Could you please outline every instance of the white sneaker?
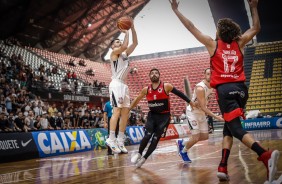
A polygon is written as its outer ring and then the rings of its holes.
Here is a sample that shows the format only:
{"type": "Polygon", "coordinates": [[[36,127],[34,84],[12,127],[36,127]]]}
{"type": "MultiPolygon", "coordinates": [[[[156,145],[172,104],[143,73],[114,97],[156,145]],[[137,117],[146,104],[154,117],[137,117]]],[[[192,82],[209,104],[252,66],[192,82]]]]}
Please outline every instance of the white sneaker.
{"type": "Polygon", "coordinates": [[[107,138],[106,141],[106,143],[111,150],[115,153],[121,153],[121,151],[118,145],[117,144],[116,139],[114,140],[109,139],[111,138],[107,138]]]}
{"type": "Polygon", "coordinates": [[[147,160],[143,157],[140,159],[139,159],[136,165],[137,168],[140,168],[145,162],[147,160]]]}
{"type": "Polygon", "coordinates": [[[119,150],[120,148],[121,152],[125,153],[129,153],[128,152],[124,145],[124,139],[123,138],[119,138],[117,139],[119,150]]]}
{"type": "Polygon", "coordinates": [[[131,158],[131,162],[134,164],[135,164],[140,160],[141,156],[141,155],[142,154],[138,153],[136,154],[131,158]]]}

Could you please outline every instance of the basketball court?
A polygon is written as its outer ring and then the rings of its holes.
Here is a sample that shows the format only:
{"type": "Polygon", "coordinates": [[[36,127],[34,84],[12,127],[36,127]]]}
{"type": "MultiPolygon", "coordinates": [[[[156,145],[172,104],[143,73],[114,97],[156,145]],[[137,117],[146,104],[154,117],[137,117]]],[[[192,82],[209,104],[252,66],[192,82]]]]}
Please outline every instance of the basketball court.
{"type": "MultiPolygon", "coordinates": [[[[230,183],[239,184],[252,183],[257,184],[264,183],[266,179],[266,170],[262,163],[257,161],[257,155],[252,151],[241,144],[238,140],[234,140],[233,147],[230,156],[228,170],[231,180],[228,182],[219,182],[216,175],[218,164],[221,158],[221,149],[222,131],[217,131],[211,135],[208,141],[201,142],[193,147],[189,153],[189,155],[193,162],[190,164],[184,164],[181,159],[177,154],[175,140],[161,141],[157,148],[140,169],[136,169],[130,161],[131,156],[137,151],[139,145],[128,146],[129,154],[125,154],[112,156],[106,156],[107,150],[97,150],[60,156],[42,158],[17,162],[6,163],[0,165],[0,183],[69,183],[114,183],[112,184],[125,183],[168,184],[204,183],[208,184],[221,183],[230,183]]],[[[275,148],[282,152],[282,130],[271,130],[249,131],[264,147],[275,148]]],[[[275,176],[276,181],[282,173],[282,157],[280,157],[278,165],[278,170],[275,176]]]]}

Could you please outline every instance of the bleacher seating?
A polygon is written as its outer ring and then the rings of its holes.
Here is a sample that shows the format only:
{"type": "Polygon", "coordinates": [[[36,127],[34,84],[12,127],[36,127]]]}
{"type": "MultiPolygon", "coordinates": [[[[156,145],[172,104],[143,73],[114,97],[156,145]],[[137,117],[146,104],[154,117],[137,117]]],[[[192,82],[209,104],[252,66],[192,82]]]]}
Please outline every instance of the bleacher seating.
{"type": "MultiPolygon", "coordinates": [[[[6,45],[3,43],[1,43],[0,46],[4,51],[8,57],[10,57],[14,54],[18,55],[19,53],[23,58],[23,60],[26,65],[30,65],[33,70],[35,74],[35,76],[39,76],[40,71],[39,73],[38,68],[41,66],[39,65],[44,65],[46,69],[47,68],[52,68],[54,65],[45,59],[41,58],[25,49],[21,47],[15,45],[11,46],[6,45]]],[[[66,73],[64,70],[60,70],[59,68],[59,73],[62,75],[58,75],[58,74],[48,76],[48,80],[52,82],[57,90],[60,90],[61,88],[61,82],[66,73]]],[[[79,81],[79,85],[82,85],[81,81],[80,83],[79,81]]]]}
{"type": "MultiPolygon", "coordinates": [[[[203,79],[204,75],[204,70],[209,67],[210,56],[207,51],[202,52],[198,52],[187,54],[154,58],[148,59],[135,60],[131,62],[131,67],[136,67],[138,70],[138,72],[133,74],[129,74],[127,82],[130,90],[130,97],[135,98],[141,90],[144,87],[150,83],[148,75],[149,71],[154,67],[159,68],[161,75],[161,81],[172,83],[175,87],[184,92],[184,78],[188,77],[193,92],[195,85],[203,79]]],[[[171,109],[173,114],[178,116],[182,114],[182,110],[185,109],[186,102],[181,99],[173,94],[171,94],[171,109]]],[[[208,106],[213,112],[218,113],[220,112],[218,106],[214,93],[211,96],[208,106]]],[[[147,112],[148,110],[146,99],[143,99],[139,104],[144,112],[147,112]]]]}
{"type": "Polygon", "coordinates": [[[247,111],[252,110],[260,110],[261,113],[266,114],[274,115],[277,113],[282,112],[282,53],[282,41],[277,42],[262,44],[256,46],[254,58],[252,64],[251,76],[250,80],[249,91],[249,99],[247,103],[246,109],[247,111]],[[266,70],[268,64],[273,65],[266,70]]]}
{"type": "Polygon", "coordinates": [[[75,71],[77,75],[78,78],[93,84],[94,80],[98,80],[98,82],[105,82],[106,85],[109,85],[111,78],[111,73],[107,66],[108,64],[98,62],[94,62],[87,59],[83,59],[85,62],[86,66],[84,66],[78,65],[78,61],[82,58],[78,58],[63,54],[52,52],[46,50],[38,49],[39,48],[25,47],[28,49],[34,52],[43,57],[49,61],[54,63],[56,65],[65,70],[75,71]],[[78,66],[74,67],[69,65],[68,63],[70,59],[75,60],[78,66]],[[86,71],[92,68],[95,74],[94,76],[88,75],[87,76],[86,71]]]}

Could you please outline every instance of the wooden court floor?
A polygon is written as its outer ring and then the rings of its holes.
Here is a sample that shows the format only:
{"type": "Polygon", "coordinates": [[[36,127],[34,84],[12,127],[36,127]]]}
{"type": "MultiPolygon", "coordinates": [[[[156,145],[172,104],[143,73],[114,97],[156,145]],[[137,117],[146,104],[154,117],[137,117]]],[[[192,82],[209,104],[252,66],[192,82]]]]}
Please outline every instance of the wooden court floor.
{"type": "MultiPolygon", "coordinates": [[[[124,183],[131,184],[189,184],[187,183],[196,184],[200,183],[207,184],[223,183],[242,184],[252,183],[257,184],[264,183],[266,179],[266,170],[262,163],[257,160],[257,155],[236,140],[233,145],[229,160],[228,167],[230,178],[230,182],[219,182],[216,176],[217,168],[219,162],[221,158],[221,148],[222,132],[216,132],[210,135],[209,140],[201,142],[193,147],[190,151],[189,155],[193,162],[190,164],[184,164],[176,152],[175,140],[163,141],[160,143],[155,151],[147,160],[143,167],[138,169],[130,162],[130,158],[137,150],[139,146],[128,146],[129,153],[120,155],[110,156],[106,156],[106,150],[99,150],[53,157],[16,162],[0,164],[0,183],[37,183],[35,184],[64,183],[70,184],[77,183],[114,184],[120,184],[124,183]]],[[[282,156],[282,130],[262,130],[260,131],[250,131],[256,139],[264,146],[271,149],[274,148],[279,150],[282,156]]],[[[278,170],[275,176],[276,179],[282,175],[282,157],[279,157],[278,170]]]]}

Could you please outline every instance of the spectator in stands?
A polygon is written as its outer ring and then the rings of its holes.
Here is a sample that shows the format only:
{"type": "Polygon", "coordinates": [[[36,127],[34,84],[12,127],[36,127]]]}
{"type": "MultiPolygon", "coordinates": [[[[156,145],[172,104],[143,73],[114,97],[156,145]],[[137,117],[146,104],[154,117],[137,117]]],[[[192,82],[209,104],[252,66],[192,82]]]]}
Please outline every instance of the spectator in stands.
{"type": "MultiPolygon", "coordinates": [[[[58,74],[58,67],[57,66],[53,66],[52,71],[51,71],[53,75],[54,75],[58,74]]],[[[59,74],[59,75],[60,75],[61,74],[59,74]]]]}
{"type": "Polygon", "coordinates": [[[41,117],[39,114],[38,117],[37,115],[34,121],[34,127],[38,129],[40,129],[40,125],[41,127],[40,123],[41,117]]]}
{"type": "Polygon", "coordinates": [[[45,72],[47,76],[51,76],[51,69],[49,68],[48,67],[45,71],[45,72]]]}
{"type": "Polygon", "coordinates": [[[96,128],[96,123],[95,125],[96,120],[96,116],[95,111],[91,111],[89,119],[90,123],[90,125],[92,128],[96,128]]]}
{"type": "Polygon", "coordinates": [[[187,124],[188,124],[188,121],[186,113],[186,109],[183,109],[183,111],[180,117],[180,123],[187,124]]]}
{"type": "Polygon", "coordinates": [[[66,77],[64,78],[71,79],[72,77],[72,75],[70,70],[68,70],[66,74],[66,77]]]}
{"type": "Polygon", "coordinates": [[[95,76],[95,74],[93,70],[93,69],[90,68],[90,69],[86,71],[87,76],[88,75],[95,76]]]}
{"type": "Polygon", "coordinates": [[[69,63],[67,63],[71,66],[75,66],[74,67],[76,66],[75,59],[70,58],[69,63]]]}
{"type": "Polygon", "coordinates": [[[9,93],[5,99],[5,105],[8,113],[12,112],[13,106],[12,108],[13,104],[12,106],[12,100],[13,96],[12,98],[12,93],[9,93]]]}
{"type": "Polygon", "coordinates": [[[56,107],[56,105],[54,102],[53,105],[49,107],[48,112],[50,117],[53,117],[55,112],[56,114],[58,111],[56,107]]]}
{"type": "Polygon", "coordinates": [[[34,114],[32,110],[29,110],[28,113],[27,117],[26,115],[24,122],[25,120],[25,123],[30,130],[37,130],[37,129],[34,125],[35,120],[34,119],[34,114]]]}
{"type": "Polygon", "coordinates": [[[173,11],[184,25],[195,37],[200,42],[205,45],[211,57],[210,60],[212,73],[210,85],[217,90],[219,105],[225,121],[223,133],[224,137],[223,140],[222,159],[219,165],[217,175],[220,180],[230,180],[227,171],[227,163],[233,141],[233,136],[238,139],[249,148],[258,154],[258,160],[263,162],[267,170],[267,178],[270,183],[273,181],[275,173],[277,169],[277,163],[279,155],[279,151],[274,149],[274,151],[265,149],[258,144],[250,134],[244,130],[241,124],[240,118],[243,114],[243,110],[248,98],[248,91],[246,86],[244,83],[246,78],[244,73],[243,62],[243,57],[244,49],[247,43],[252,40],[255,35],[260,31],[260,22],[257,8],[258,0],[250,0],[248,1],[253,22],[251,27],[242,34],[240,26],[232,20],[227,18],[220,19],[217,24],[217,31],[215,40],[209,36],[204,34],[199,30],[195,26],[191,21],[182,15],[178,9],[178,2],[175,0],[171,0],[170,2],[173,11]]]}
{"type": "Polygon", "coordinates": [[[132,74],[136,74],[138,71],[137,67],[135,65],[132,69],[131,67],[130,73],[132,74]]]}
{"type": "Polygon", "coordinates": [[[56,121],[56,125],[57,129],[62,129],[64,124],[64,120],[61,112],[58,112],[57,118],[56,121]]]}
{"type": "Polygon", "coordinates": [[[77,76],[75,72],[73,71],[71,76],[73,80],[77,80],[77,76]]]}
{"type": "Polygon", "coordinates": [[[9,128],[8,125],[7,115],[4,113],[0,113],[0,132],[8,132],[13,130],[9,128]]]}
{"type": "Polygon", "coordinates": [[[11,130],[12,128],[12,131],[21,131],[21,129],[17,127],[14,121],[14,114],[12,111],[10,114],[9,112],[8,121],[8,126],[11,130]]]}
{"type": "Polygon", "coordinates": [[[70,112],[68,111],[66,111],[64,121],[64,127],[63,125],[64,129],[69,129],[73,128],[71,123],[71,119],[70,121],[71,117],[70,112]]]}
{"type": "Polygon", "coordinates": [[[28,127],[25,123],[24,121],[25,117],[24,117],[22,112],[20,112],[22,111],[18,112],[18,116],[14,121],[16,125],[16,127],[18,127],[20,129],[22,130],[20,131],[29,132],[27,131],[31,129],[29,128],[28,127]]]}
{"type": "Polygon", "coordinates": [[[83,115],[81,119],[82,125],[82,127],[85,128],[90,128],[90,118],[89,111],[86,110],[84,116],[83,115]]]}
{"type": "Polygon", "coordinates": [[[44,112],[42,115],[42,116],[39,123],[40,123],[40,129],[43,130],[53,130],[54,129],[50,124],[49,119],[48,121],[48,116],[47,112],[44,112]]]}
{"type": "Polygon", "coordinates": [[[93,85],[93,87],[98,87],[99,85],[98,84],[98,80],[94,80],[93,85]]]}
{"type": "Polygon", "coordinates": [[[83,66],[87,66],[86,65],[84,60],[79,60],[79,65],[83,66]]]}

